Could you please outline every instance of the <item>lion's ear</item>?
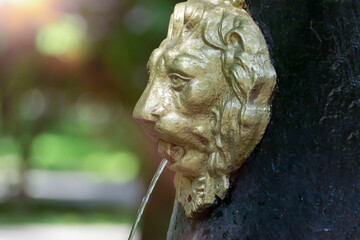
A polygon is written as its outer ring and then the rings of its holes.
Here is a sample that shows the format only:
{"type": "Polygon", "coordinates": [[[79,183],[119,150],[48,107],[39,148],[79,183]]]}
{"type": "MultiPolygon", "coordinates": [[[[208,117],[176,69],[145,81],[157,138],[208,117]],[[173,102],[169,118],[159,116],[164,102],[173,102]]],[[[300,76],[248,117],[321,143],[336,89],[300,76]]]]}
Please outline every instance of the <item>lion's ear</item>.
{"type": "Polygon", "coordinates": [[[272,75],[268,74],[267,77],[265,77],[257,79],[251,88],[248,93],[247,100],[248,104],[252,105],[261,106],[269,106],[272,97],[272,93],[274,89],[276,80],[276,74],[272,75]]]}
{"type": "Polygon", "coordinates": [[[255,83],[253,87],[251,89],[248,94],[248,103],[250,103],[252,105],[257,101],[259,96],[262,91],[262,89],[264,86],[265,85],[261,82],[256,82],[258,83],[255,83]]]}
{"type": "Polygon", "coordinates": [[[239,8],[244,8],[245,4],[245,0],[230,0],[231,3],[234,7],[239,8]]]}
{"type": "Polygon", "coordinates": [[[233,30],[228,32],[225,37],[225,40],[228,46],[237,47],[241,47],[242,49],[244,48],[244,44],[243,39],[240,32],[236,31],[239,29],[235,29],[233,30]]]}

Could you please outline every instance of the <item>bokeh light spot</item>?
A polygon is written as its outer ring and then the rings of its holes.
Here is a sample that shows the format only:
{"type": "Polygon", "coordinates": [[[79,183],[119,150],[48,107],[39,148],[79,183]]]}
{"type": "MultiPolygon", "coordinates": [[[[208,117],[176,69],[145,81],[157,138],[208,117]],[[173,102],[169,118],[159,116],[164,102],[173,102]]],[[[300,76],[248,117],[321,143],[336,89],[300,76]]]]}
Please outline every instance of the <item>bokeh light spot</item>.
{"type": "Polygon", "coordinates": [[[90,94],[85,94],[81,96],[80,96],[76,105],[76,108],[78,116],[80,121],[89,123],[94,124],[100,124],[108,122],[111,119],[112,115],[112,111],[109,106],[106,105],[106,103],[97,100],[92,98],[90,94]]]}
{"type": "Polygon", "coordinates": [[[25,6],[37,4],[40,1],[36,0],[10,0],[12,1],[6,0],[0,0],[0,5],[5,4],[3,3],[8,3],[12,5],[25,6]]]}
{"type": "Polygon", "coordinates": [[[21,99],[20,106],[20,112],[23,118],[27,119],[28,120],[35,120],[39,118],[44,112],[47,106],[47,100],[46,100],[44,95],[40,90],[36,89],[33,89],[26,92],[21,99]]]}
{"type": "Polygon", "coordinates": [[[125,25],[129,30],[137,34],[142,34],[149,30],[151,27],[153,23],[153,17],[148,9],[144,7],[139,5],[140,6],[136,6],[128,12],[124,19],[125,25]]]}
{"type": "Polygon", "coordinates": [[[42,28],[38,33],[36,39],[36,44],[38,51],[46,55],[54,56],[59,57],[66,55],[74,55],[78,54],[83,50],[83,46],[85,39],[86,23],[80,16],[68,14],[65,14],[56,22],[42,28]]]}

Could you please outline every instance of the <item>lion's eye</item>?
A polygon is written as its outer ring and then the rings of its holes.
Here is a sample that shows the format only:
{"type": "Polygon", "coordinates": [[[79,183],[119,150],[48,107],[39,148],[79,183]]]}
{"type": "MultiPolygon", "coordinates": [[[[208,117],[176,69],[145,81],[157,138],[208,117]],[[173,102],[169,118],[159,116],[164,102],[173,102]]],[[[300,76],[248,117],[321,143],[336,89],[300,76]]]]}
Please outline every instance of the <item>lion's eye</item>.
{"type": "Polygon", "coordinates": [[[171,81],[171,85],[173,89],[177,91],[181,91],[187,83],[187,82],[191,80],[191,78],[190,77],[186,77],[181,75],[177,73],[171,73],[170,72],[169,77],[171,81]]]}

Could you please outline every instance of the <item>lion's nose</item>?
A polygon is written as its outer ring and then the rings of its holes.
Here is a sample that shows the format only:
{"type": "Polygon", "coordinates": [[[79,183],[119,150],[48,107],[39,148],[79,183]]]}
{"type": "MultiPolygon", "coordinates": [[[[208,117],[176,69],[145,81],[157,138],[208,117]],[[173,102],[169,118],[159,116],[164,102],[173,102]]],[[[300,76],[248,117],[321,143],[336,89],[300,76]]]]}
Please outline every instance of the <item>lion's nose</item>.
{"type": "Polygon", "coordinates": [[[148,86],[150,87],[147,87],[137,103],[134,109],[133,114],[133,118],[138,122],[143,125],[147,126],[153,126],[155,122],[159,120],[159,119],[162,115],[164,111],[164,108],[161,102],[161,94],[158,90],[153,87],[148,86]]]}

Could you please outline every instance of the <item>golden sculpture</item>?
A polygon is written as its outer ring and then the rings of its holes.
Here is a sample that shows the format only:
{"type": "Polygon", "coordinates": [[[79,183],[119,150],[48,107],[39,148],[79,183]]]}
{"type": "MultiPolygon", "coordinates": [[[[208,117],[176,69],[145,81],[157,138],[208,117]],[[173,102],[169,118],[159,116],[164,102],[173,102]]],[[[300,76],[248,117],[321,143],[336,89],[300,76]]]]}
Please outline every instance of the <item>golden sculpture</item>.
{"type": "Polygon", "coordinates": [[[158,143],[158,153],[169,161],[168,167],[177,173],[174,180],[177,201],[182,205],[188,217],[196,217],[214,203],[216,196],[223,200],[229,187],[229,178],[234,171],[239,169],[261,139],[269,121],[271,96],[276,82],[276,74],[270,60],[267,45],[261,32],[248,13],[243,9],[244,0],[191,0],[177,4],[171,18],[167,37],[161,44],[159,48],[153,51],[148,64],[149,80],[146,88],[134,110],[133,116],[143,127],[149,136],[158,143]]]}

